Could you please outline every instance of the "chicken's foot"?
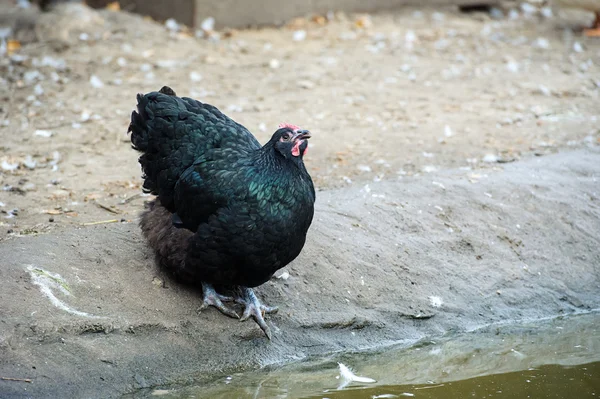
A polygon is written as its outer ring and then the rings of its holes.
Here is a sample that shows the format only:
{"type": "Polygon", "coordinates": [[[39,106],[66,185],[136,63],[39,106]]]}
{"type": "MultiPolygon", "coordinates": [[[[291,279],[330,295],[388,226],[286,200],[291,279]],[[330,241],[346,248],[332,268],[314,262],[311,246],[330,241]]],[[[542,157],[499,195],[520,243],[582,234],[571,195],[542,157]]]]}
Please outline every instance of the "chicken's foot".
{"type": "Polygon", "coordinates": [[[218,293],[216,291],[212,285],[208,283],[202,282],[203,300],[200,310],[207,309],[210,305],[216,308],[224,314],[233,318],[239,318],[239,315],[233,310],[225,306],[222,302],[229,302],[234,300],[234,297],[225,296],[218,293]]]}
{"type": "Polygon", "coordinates": [[[271,332],[264,319],[264,314],[276,313],[279,309],[276,307],[272,307],[261,304],[259,300],[252,289],[248,287],[240,287],[242,291],[240,296],[235,299],[237,303],[244,305],[244,311],[240,321],[244,321],[252,317],[263,331],[269,340],[271,339],[271,332]]]}

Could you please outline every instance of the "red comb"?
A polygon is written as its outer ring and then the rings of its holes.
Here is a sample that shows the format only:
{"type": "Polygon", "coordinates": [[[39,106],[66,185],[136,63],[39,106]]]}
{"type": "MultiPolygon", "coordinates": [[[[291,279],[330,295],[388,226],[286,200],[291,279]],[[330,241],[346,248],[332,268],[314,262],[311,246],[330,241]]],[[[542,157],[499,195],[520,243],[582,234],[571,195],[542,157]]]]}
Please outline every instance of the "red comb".
{"type": "Polygon", "coordinates": [[[295,131],[295,130],[299,130],[301,129],[297,126],[292,124],[286,123],[280,123],[278,127],[279,129],[284,128],[289,128],[295,131]]]}

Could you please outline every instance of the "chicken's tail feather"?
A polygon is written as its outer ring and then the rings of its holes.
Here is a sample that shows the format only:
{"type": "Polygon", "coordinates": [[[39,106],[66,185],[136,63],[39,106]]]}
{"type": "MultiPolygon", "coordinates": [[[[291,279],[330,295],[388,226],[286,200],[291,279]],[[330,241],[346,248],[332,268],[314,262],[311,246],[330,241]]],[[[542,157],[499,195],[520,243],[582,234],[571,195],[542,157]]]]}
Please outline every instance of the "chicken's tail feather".
{"type": "Polygon", "coordinates": [[[187,110],[185,100],[178,98],[170,87],[164,86],[160,91],[137,95],[137,109],[132,112],[130,125],[128,130],[131,134],[132,147],[141,153],[139,159],[144,175],[143,191],[159,196],[162,204],[170,209],[174,198],[175,184],[185,169],[195,160],[196,152],[202,142],[206,141],[201,132],[202,125],[198,124],[199,118],[187,110]]]}
{"type": "Polygon", "coordinates": [[[143,154],[139,158],[139,163],[143,166],[144,174],[144,181],[143,188],[144,192],[149,192],[154,194],[158,194],[155,180],[154,165],[153,161],[156,156],[156,149],[156,145],[151,145],[152,137],[152,129],[148,122],[153,117],[148,113],[152,113],[152,108],[148,106],[150,100],[149,97],[142,94],[137,94],[137,110],[132,112],[131,117],[131,121],[127,132],[131,134],[132,147],[143,154]]]}
{"type": "Polygon", "coordinates": [[[133,111],[131,115],[131,121],[128,129],[128,133],[131,133],[131,139],[133,148],[141,152],[145,152],[148,147],[148,141],[149,137],[146,122],[147,116],[144,108],[148,101],[143,95],[139,94],[137,96],[137,111],[133,111]]]}
{"type": "MultiPolygon", "coordinates": [[[[148,97],[138,93],[137,98],[137,111],[133,111],[131,117],[131,122],[127,132],[132,134],[131,139],[133,148],[141,152],[145,152],[148,150],[149,134],[148,127],[146,121],[149,119],[147,111],[147,106],[149,101],[148,97]]],[[[175,90],[167,86],[163,86],[158,92],[164,94],[171,96],[176,96],[175,90]]]]}
{"type": "Polygon", "coordinates": [[[144,175],[143,189],[147,192],[158,195],[162,204],[169,210],[173,210],[177,182],[188,168],[205,155],[208,150],[219,148],[229,148],[239,155],[259,149],[261,145],[248,130],[227,117],[214,107],[185,97],[179,98],[169,86],[164,86],[157,92],[137,95],[137,110],[132,112],[129,128],[133,148],[141,152],[139,159],[144,175]]]}

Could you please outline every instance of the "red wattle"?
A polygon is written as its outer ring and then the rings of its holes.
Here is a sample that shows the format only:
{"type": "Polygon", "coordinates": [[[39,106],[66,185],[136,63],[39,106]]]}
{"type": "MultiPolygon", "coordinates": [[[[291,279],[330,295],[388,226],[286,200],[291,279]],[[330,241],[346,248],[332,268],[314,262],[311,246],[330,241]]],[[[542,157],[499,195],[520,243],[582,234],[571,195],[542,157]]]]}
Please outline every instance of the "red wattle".
{"type": "Polygon", "coordinates": [[[291,152],[293,156],[297,157],[298,156],[300,155],[300,151],[299,147],[302,142],[301,140],[298,140],[294,145],[291,152]]]}

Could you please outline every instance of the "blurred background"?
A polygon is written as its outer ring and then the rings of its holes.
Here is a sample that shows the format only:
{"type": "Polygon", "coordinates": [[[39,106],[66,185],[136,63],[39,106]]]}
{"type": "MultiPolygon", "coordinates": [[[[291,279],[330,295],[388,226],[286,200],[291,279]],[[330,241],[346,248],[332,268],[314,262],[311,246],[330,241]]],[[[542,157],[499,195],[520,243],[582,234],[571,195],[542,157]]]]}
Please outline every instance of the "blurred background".
{"type": "Polygon", "coordinates": [[[282,121],[296,124],[313,132],[306,163],[319,190],[359,184],[366,192],[382,180],[409,179],[457,168],[474,184],[487,177],[487,172],[506,163],[568,149],[599,145],[600,38],[585,29],[593,26],[595,0],[570,4],[505,2],[486,0],[379,1],[335,0],[291,1],[182,0],[169,2],[132,0],[107,2],[0,0],[0,240],[12,235],[42,234],[65,226],[134,220],[142,205],[140,169],[126,133],[136,94],[157,90],[167,84],[181,96],[188,96],[214,105],[265,141],[282,121]]]}

